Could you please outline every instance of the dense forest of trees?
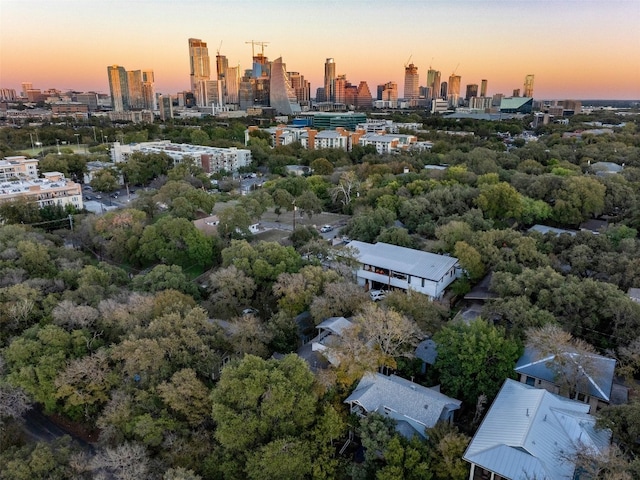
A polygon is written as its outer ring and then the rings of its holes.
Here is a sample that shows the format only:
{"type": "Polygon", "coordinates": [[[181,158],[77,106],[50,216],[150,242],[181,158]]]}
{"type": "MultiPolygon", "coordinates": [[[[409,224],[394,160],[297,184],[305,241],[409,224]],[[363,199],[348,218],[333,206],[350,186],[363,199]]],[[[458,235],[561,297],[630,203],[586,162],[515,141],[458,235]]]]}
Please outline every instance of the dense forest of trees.
{"type": "MultiPolygon", "coordinates": [[[[566,125],[544,126],[535,142],[518,136],[526,126],[522,121],[498,122],[459,121],[427,116],[418,138],[434,142],[431,151],[380,156],[368,149],[307,151],[296,145],[272,148],[260,132],[250,137],[255,170],[267,177],[263,187],[243,197],[230,191],[213,193],[211,179],[192,162],[174,166],[166,157],[136,155],[120,169],[131,184],[146,186],[128,206],[99,216],[75,211],[42,211],[25,202],[0,204],[0,389],[0,479],[63,478],[265,479],[332,478],[393,479],[398,478],[467,479],[469,469],[460,458],[473,432],[535,329],[553,327],[618,360],[618,374],[633,384],[640,373],[640,305],[628,298],[628,288],[640,288],[640,123],[632,117],[610,134],[563,138],[563,131],[581,130],[589,117],[579,116],[566,125]],[[354,240],[384,242],[456,256],[467,274],[452,286],[457,299],[490,272],[494,298],[485,303],[481,319],[469,325],[451,321],[462,304],[433,302],[415,293],[392,292],[377,305],[353,282],[351,252],[332,252],[314,229],[301,226],[283,243],[256,239],[248,228],[269,210],[280,216],[295,205],[308,220],[325,210],[350,216],[342,232],[354,240]],[[434,427],[426,441],[404,439],[384,417],[354,418],[343,402],[364,372],[382,369],[416,379],[464,402],[459,425],[434,427]],[[297,355],[302,311],[317,325],[329,316],[352,316],[353,326],[333,353],[342,360],[338,368],[316,371],[297,355]],[[22,434],[21,420],[29,408],[40,409],[93,447],[66,438],[36,443],[22,434]],[[527,231],[535,223],[573,230],[591,218],[607,219],[609,225],[599,232],[553,235],[527,231]],[[429,335],[439,344],[437,363],[423,375],[413,356],[416,343],[429,335]],[[204,235],[191,221],[211,214],[215,207],[220,219],[217,236],[204,235]],[[625,166],[619,174],[599,176],[590,167],[601,160],[625,166]],[[283,176],[286,164],[312,165],[313,176],[283,176]],[[352,431],[365,456],[338,453],[352,431]],[[47,222],[72,215],[74,231],[47,222]],[[474,135],[450,136],[442,130],[471,131],[474,135]],[[424,169],[425,165],[447,165],[445,170],[424,169]]],[[[187,124],[100,126],[108,136],[126,142],[159,138],[219,146],[240,145],[246,125],[194,121],[187,124]]],[[[640,477],[639,406],[634,402],[601,410],[599,423],[611,429],[620,455],[598,478],[640,477]]],[[[104,147],[93,140],[93,128],[56,124],[39,128],[40,140],[62,138],[75,143],[75,131],[94,153],[44,154],[39,167],[80,179],[88,159],[104,158],[104,147]]],[[[0,152],[6,156],[30,147],[29,128],[0,128],[0,152]]]]}

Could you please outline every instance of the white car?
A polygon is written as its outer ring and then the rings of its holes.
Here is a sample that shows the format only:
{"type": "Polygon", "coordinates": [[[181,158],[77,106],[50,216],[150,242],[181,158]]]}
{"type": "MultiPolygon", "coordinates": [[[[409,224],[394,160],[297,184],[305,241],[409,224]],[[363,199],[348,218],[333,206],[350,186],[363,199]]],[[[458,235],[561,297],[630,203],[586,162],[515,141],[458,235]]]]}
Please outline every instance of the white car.
{"type": "Polygon", "coordinates": [[[375,301],[379,301],[384,299],[386,295],[386,292],[382,290],[370,290],[369,293],[371,300],[375,301]]]}
{"type": "Polygon", "coordinates": [[[324,233],[329,232],[333,230],[333,227],[330,225],[325,225],[320,228],[320,232],[324,233]]]}
{"type": "Polygon", "coordinates": [[[242,311],[242,315],[244,316],[251,315],[256,315],[258,314],[258,310],[254,308],[248,307],[250,308],[246,308],[242,311]]]}

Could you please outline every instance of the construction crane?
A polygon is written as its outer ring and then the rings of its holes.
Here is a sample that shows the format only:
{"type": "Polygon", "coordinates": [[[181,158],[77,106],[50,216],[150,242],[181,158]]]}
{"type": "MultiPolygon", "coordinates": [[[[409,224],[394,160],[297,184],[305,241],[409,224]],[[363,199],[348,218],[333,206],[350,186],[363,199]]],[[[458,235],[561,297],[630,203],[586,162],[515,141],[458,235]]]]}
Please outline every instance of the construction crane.
{"type": "Polygon", "coordinates": [[[452,77],[453,76],[455,75],[460,64],[461,63],[458,63],[452,73],[452,77]]]}
{"type": "Polygon", "coordinates": [[[411,60],[412,56],[412,54],[411,54],[407,61],[405,63],[404,67],[407,68],[411,60]]]}
{"type": "Polygon", "coordinates": [[[220,53],[220,52],[223,41],[221,39],[221,41],[218,48],[216,52],[219,57],[220,53]]]}
{"type": "Polygon", "coordinates": [[[261,55],[264,56],[264,50],[265,46],[269,44],[271,42],[263,42],[251,40],[244,43],[247,44],[251,44],[252,46],[252,57],[255,57],[255,45],[260,45],[261,47],[261,55]]]}

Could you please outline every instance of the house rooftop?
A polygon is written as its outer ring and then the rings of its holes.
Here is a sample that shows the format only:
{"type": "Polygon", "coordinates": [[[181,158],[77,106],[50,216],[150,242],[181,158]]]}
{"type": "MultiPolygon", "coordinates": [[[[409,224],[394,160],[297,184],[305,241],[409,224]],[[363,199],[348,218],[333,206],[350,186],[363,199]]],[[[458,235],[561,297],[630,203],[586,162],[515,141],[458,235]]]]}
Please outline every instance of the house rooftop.
{"type": "Polygon", "coordinates": [[[595,430],[595,418],[588,414],[589,405],[560,397],[542,389],[537,389],[507,378],[464,454],[463,459],[511,480],[524,480],[533,478],[555,480],[572,480],[575,468],[571,460],[579,445],[597,454],[608,448],[611,434],[606,430],[595,430]]]}
{"type": "MultiPolygon", "coordinates": [[[[581,363],[592,365],[591,372],[584,372],[582,369],[584,383],[587,390],[582,392],[610,403],[616,360],[595,354],[583,355],[573,352],[566,352],[561,355],[563,355],[573,362],[579,365],[581,363]]],[[[556,372],[549,366],[555,361],[555,355],[549,355],[541,356],[535,348],[527,347],[515,366],[515,371],[518,373],[541,379],[555,384],[556,372]]]]}
{"type": "MultiPolygon", "coordinates": [[[[427,428],[432,428],[441,418],[443,414],[460,408],[461,401],[449,397],[433,389],[428,388],[394,375],[388,376],[377,373],[367,373],[363,377],[354,391],[344,402],[360,404],[368,412],[373,412],[385,407],[389,408],[401,415],[412,419],[422,424],[427,428]]],[[[423,437],[424,432],[420,432],[423,437]]]]}
{"type": "Polygon", "coordinates": [[[357,241],[352,241],[346,246],[355,249],[357,260],[363,264],[370,265],[434,281],[440,281],[458,262],[457,258],[389,244],[381,242],[373,244],[357,241]]]}

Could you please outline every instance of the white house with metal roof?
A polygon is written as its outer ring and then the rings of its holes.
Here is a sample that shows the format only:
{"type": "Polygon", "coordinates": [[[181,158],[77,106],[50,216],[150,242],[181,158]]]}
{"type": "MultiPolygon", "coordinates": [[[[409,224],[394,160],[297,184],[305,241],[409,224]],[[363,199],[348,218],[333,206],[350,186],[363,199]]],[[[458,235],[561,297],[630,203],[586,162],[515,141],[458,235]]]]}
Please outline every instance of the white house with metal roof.
{"type": "Polygon", "coordinates": [[[554,395],[543,389],[538,389],[507,378],[464,454],[463,459],[471,464],[469,480],[573,480],[576,466],[573,460],[577,451],[585,451],[596,455],[606,452],[610,443],[611,432],[607,430],[596,430],[595,425],[596,419],[588,413],[589,405],[554,395]]]}
{"type": "Polygon", "coordinates": [[[337,365],[340,363],[338,358],[331,353],[331,347],[335,346],[346,329],[353,327],[353,323],[344,317],[330,317],[317,325],[318,335],[311,341],[312,345],[312,351],[322,353],[329,362],[333,365],[337,365]]]}
{"type": "Polygon", "coordinates": [[[375,412],[394,420],[398,431],[406,437],[410,438],[417,434],[424,438],[426,437],[425,429],[434,427],[439,421],[452,422],[454,411],[460,409],[461,401],[449,397],[432,388],[428,388],[394,375],[388,376],[377,373],[367,373],[362,378],[353,392],[345,401],[350,407],[350,412],[363,416],[375,412]]]}
{"type": "Polygon", "coordinates": [[[560,354],[563,358],[557,359],[555,354],[545,355],[540,355],[536,349],[528,346],[516,364],[515,369],[521,382],[537,388],[542,388],[555,394],[562,394],[558,379],[558,375],[565,377],[567,381],[574,384],[571,392],[567,392],[573,399],[589,405],[591,413],[595,413],[599,408],[612,403],[612,397],[613,383],[616,360],[595,354],[582,354],[574,352],[564,352],[560,354]]]}
{"type": "Polygon", "coordinates": [[[357,241],[352,241],[346,246],[353,250],[355,257],[360,264],[356,274],[358,284],[368,289],[375,288],[412,290],[427,295],[433,299],[441,299],[447,286],[463,274],[457,258],[398,246],[380,242],[373,244],[357,241]]]}

